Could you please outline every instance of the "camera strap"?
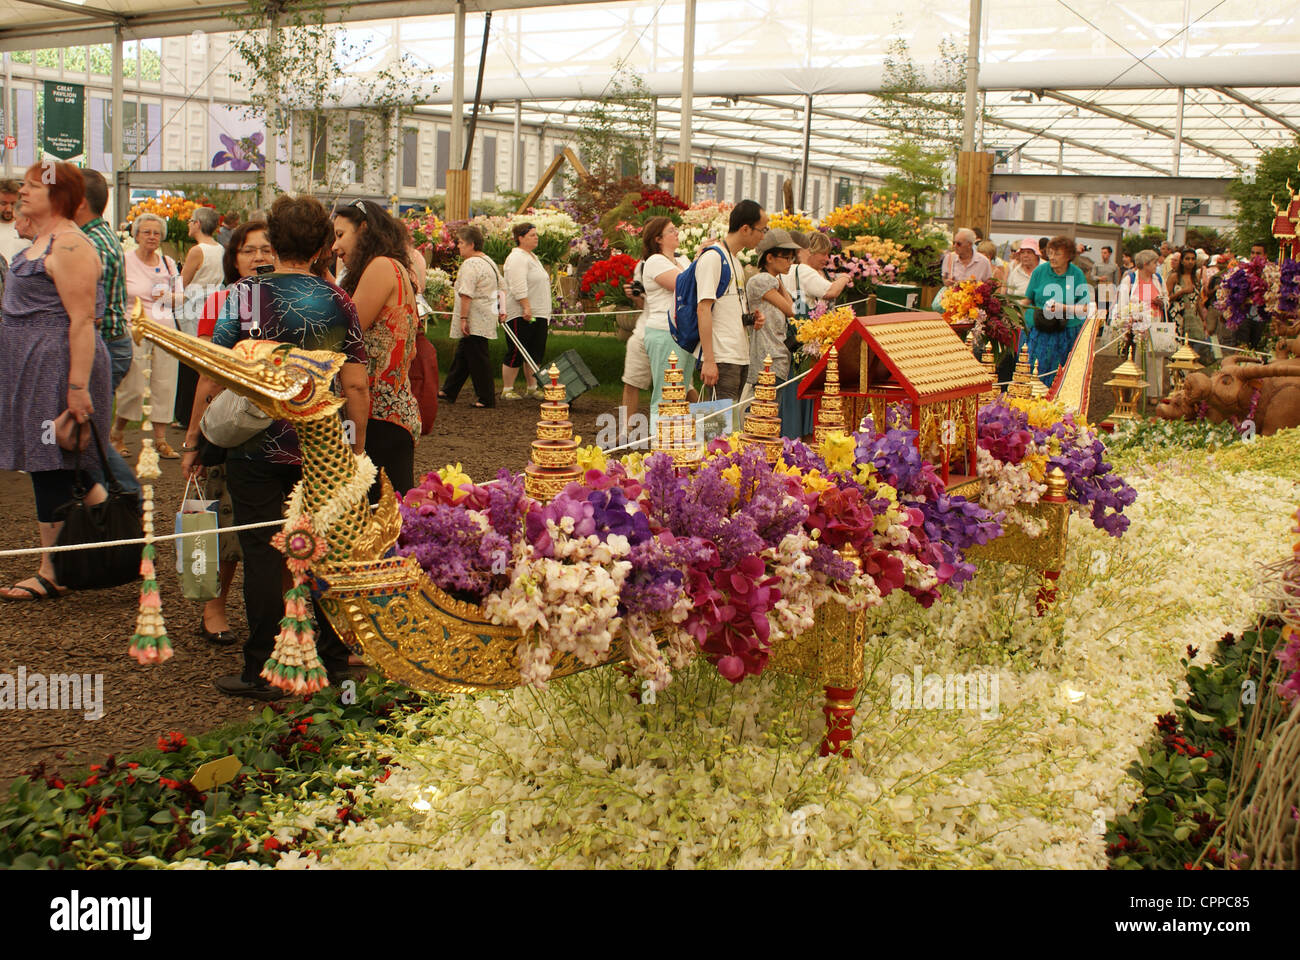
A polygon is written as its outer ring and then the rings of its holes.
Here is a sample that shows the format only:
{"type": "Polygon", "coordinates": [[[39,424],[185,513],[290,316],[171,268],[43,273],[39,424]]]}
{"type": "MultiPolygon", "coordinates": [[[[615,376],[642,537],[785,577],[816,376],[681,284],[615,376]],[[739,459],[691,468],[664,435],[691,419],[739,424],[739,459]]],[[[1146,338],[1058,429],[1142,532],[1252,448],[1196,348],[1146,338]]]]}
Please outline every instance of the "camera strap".
{"type": "Polygon", "coordinates": [[[736,293],[741,306],[742,317],[750,311],[741,276],[738,262],[724,242],[720,242],[718,246],[722,249],[727,259],[731,274],[732,281],[735,285],[736,293]]]}

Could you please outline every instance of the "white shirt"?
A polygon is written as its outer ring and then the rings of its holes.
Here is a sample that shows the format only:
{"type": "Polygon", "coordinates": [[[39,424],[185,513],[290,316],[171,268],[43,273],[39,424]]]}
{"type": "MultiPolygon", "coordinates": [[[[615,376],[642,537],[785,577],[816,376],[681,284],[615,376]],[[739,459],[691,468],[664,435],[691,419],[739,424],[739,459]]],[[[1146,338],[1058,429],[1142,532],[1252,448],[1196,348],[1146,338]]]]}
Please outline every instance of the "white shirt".
{"type": "MultiPolygon", "coordinates": [[[[645,292],[644,329],[670,331],[669,318],[673,315],[675,308],[675,290],[664,289],[656,280],[658,276],[673,270],[682,271],[689,267],[691,261],[679,255],[675,262],[662,254],[655,254],[643,263],[642,280],[645,292]]],[[[712,289],[716,291],[716,278],[712,289]]]]}
{"type": "Polygon", "coordinates": [[[696,265],[697,303],[712,299],[713,341],[713,362],[743,365],[749,364],[749,342],[743,323],[744,302],[742,289],[740,285],[743,268],[723,243],[713,245],[700,255],[696,265]],[[718,299],[718,290],[721,278],[721,266],[725,258],[731,271],[728,287],[718,299]]]}
{"type": "Polygon", "coordinates": [[[1024,296],[1032,271],[1026,271],[1020,263],[1017,261],[1012,263],[1007,273],[1006,288],[1009,294],[1017,296],[1024,296]]]}
{"type": "Polygon", "coordinates": [[[796,315],[807,315],[818,300],[825,296],[832,283],[809,264],[794,264],[784,277],[784,286],[794,301],[796,315]],[[799,302],[801,298],[804,302],[802,308],[799,302]]]}
{"type": "Polygon", "coordinates": [[[6,263],[12,263],[15,255],[30,245],[30,241],[19,237],[15,226],[11,223],[0,222],[0,256],[4,256],[6,263]]]}
{"type": "Polygon", "coordinates": [[[508,319],[523,317],[522,299],[528,299],[533,317],[549,319],[551,312],[551,297],[550,278],[545,268],[534,254],[517,247],[507,255],[503,269],[506,292],[506,314],[508,319]]]}

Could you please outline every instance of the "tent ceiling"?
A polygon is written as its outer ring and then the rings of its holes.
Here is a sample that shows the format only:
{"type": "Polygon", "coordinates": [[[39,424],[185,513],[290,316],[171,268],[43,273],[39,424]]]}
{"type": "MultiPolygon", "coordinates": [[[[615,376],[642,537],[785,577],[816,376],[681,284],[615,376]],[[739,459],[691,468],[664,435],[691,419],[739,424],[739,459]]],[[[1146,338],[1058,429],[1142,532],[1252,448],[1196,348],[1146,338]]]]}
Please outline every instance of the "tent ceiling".
{"type": "MultiPolygon", "coordinates": [[[[1244,0],[1100,0],[1084,9],[1060,0],[984,0],[980,80],[984,95],[983,145],[1009,155],[1023,173],[1065,172],[1141,176],[1173,173],[1180,86],[1184,88],[1179,174],[1192,177],[1232,177],[1269,147],[1294,141],[1300,122],[1300,0],[1265,9],[1244,0]]],[[[891,38],[902,31],[928,88],[940,85],[960,68],[969,9],[963,0],[698,0],[693,143],[701,150],[728,148],[782,162],[800,157],[805,94],[813,95],[812,161],[852,172],[879,174],[879,151],[898,135],[897,116],[876,96],[887,81],[891,38]]],[[[602,96],[621,61],[660,99],[660,136],[675,136],[682,54],[683,0],[661,0],[654,4],[576,0],[472,0],[466,61],[471,72],[478,58],[479,10],[494,9],[483,96],[501,118],[503,105],[521,100],[525,124],[577,124],[586,98],[602,96]]],[[[239,4],[224,0],[92,0],[0,0],[0,49],[105,42],[118,24],[127,39],[222,31],[239,4]]],[[[427,75],[420,94],[435,106],[450,100],[452,0],[325,0],[349,22],[348,32],[376,39],[369,62],[401,52],[413,55],[427,75]]],[[[955,124],[926,123],[936,143],[952,142],[955,124]]]]}

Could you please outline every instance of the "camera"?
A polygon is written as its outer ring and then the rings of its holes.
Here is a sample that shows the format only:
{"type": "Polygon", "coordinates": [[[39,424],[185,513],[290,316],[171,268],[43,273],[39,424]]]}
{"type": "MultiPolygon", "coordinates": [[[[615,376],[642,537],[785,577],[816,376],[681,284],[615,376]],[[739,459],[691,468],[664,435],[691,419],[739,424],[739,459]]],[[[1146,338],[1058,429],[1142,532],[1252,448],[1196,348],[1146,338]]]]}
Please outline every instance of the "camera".
{"type": "Polygon", "coordinates": [[[633,280],[630,285],[630,289],[633,296],[643,297],[645,294],[645,288],[642,282],[638,280],[633,280]]]}
{"type": "Polygon", "coordinates": [[[259,265],[255,268],[255,273],[260,274],[267,274],[275,272],[275,263],[267,263],[259,265]]]}
{"type": "Polygon", "coordinates": [[[757,311],[748,311],[743,313],[742,314],[742,321],[744,326],[749,327],[755,326],[757,321],[758,315],[757,311]]]}

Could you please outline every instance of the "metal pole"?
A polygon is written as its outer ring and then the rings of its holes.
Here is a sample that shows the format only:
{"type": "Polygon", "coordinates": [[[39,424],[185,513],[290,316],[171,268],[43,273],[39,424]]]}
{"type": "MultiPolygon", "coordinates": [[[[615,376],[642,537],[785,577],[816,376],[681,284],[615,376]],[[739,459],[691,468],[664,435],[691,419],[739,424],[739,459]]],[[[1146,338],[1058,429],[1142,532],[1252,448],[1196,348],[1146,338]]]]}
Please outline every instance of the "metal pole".
{"type": "Polygon", "coordinates": [[[113,187],[112,225],[115,230],[121,226],[125,215],[128,187],[125,176],[126,167],[123,154],[124,88],[123,30],[120,25],[115,27],[111,56],[111,91],[110,148],[112,160],[112,168],[107,179],[113,187]]]}
{"type": "Polygon", "coordinates": [[[658,97],[652,97],[649,136],[646,153],[646,164],[645,173],[643,178],[646,183],[654,184],[658,182],[657,169],[657,129],[658,97]]]}
{"type": "Polygon", "coordinates": [[[472,151],[481,99],[483,80],[492,13],[489,9],[485,15],[484,26],[476,86],[467,141],[465,146],[464,157],[461,169],[468,170],[472,151]]]}
{"type": "Polygon", "coordinates": [[[521,132],[522,104],[521,100],[516,100],[515,106],[513,136],[514,148],[513,154],[514,158],[513,168],[513,189],[517,192],[523,192],[523,146],[521,132]]]}
{"type": "MultiPolygon", "coordinates": [[[[3,86],[5,101],[0,107],[0,115],[4,118],[3,129],[0,129],[0,135],[16,135],[17,131],[11,108],[13,97],[11,92],[12,88],[12,63],[9,52],[5,52],[3,56],[4,74],[3,86]]],[[[6,179],[12,177],[13,169],[13,151],[4,148],[3,153],[4,159],[3,168],[6,179]]]]}
{"type": "Polygon", "coordinates": [[[464,101],[464,72],[466,9],[464,0],[458,0],[456,6],[453,63],[450,158],[452,163],[464,154],[464,134],[463,123],[464,101]]]}
{"type": "Polygon", "coordinates": [[[975,147],[975,121],[978,110],[978,81],[982,0],[970,0],[970,11],[966,73],[965,105],[963,115],[963,128],[962,151],[972,152],[975,147]]]}
{"type": "Polygon", "coordinates": [[[807,210],[808,178],[813,99],[811,94],[805,94],[805,103],[803,148],[801,170],[801,179],[799,195],[799,210],[807,210]]]}
{"type": "Polygon", "coordinates": [[[696,0],[686,0],[683,48],[682,84],[679,145],[679,163],[690,163],[692,158],[691,143],[693,92],[694,44],[695,37],[696,0]]]}
{"type": "MultiPolygon", "coordinates": [[[[1180,174],[1180,165],[1183,135],[1183,129],[1185,98],[1185,88],[1179,87],[1175,123],[1175,135],[1173,149],[1171,169],[1171,175],[1177,178],[1180,174]]],[[[1171,199],[1166,231],[1171,243],[1177,215],[1180,198],[1175,194],[1171,199]]]]}

